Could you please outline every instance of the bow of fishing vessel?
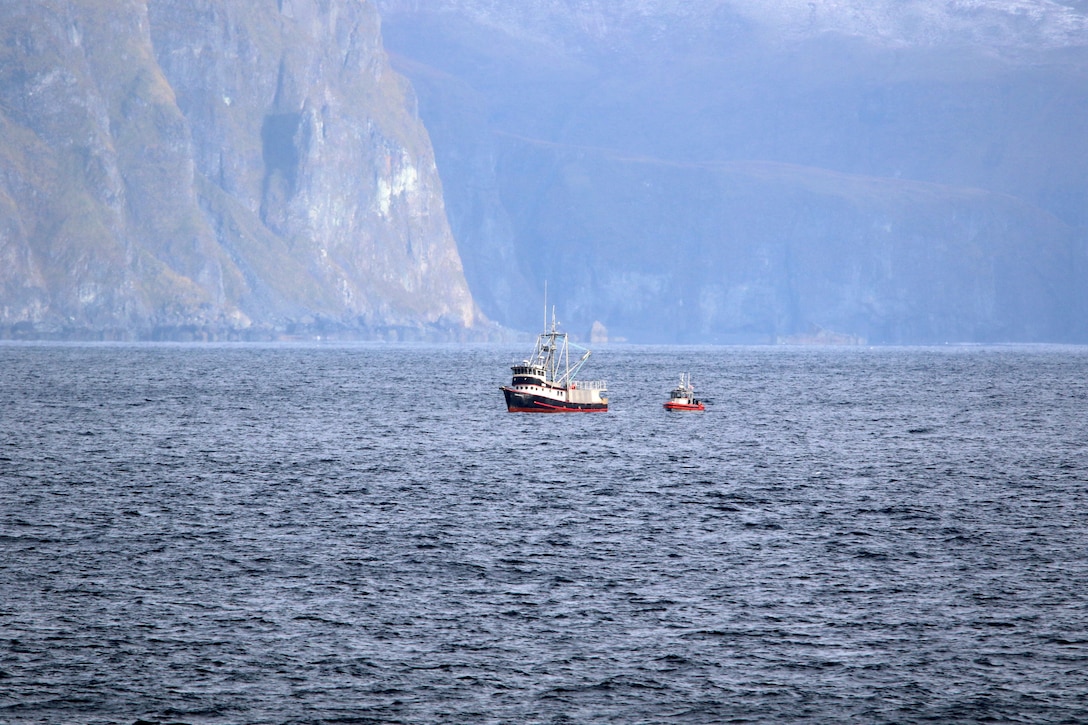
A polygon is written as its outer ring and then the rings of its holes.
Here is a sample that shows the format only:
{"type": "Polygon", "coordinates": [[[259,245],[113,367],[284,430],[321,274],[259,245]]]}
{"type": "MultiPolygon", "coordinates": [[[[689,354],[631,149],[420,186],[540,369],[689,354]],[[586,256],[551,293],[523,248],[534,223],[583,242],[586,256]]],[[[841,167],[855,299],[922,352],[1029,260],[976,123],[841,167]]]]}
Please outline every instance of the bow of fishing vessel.
{"type": "Polygon", "coordinates": [[[572,412],[606,412],[608,408],[607,387],[605,381],[583,381],[574,379],[592,353],[570,341],[566,332],[559,332],[553,311],[551,326],[538,336],[534,350],[530,358],[512,366],[512,380],[509,385],[501,386],[509,412],[567,413],[572,412]],[[572,366],[570,360],[570,347],[582,355],[572,366]]]}
{"type": "Polygon", "coordinates": [[[690,374],[683,374],[682,372],[678,386],[671,391],[669,400],[664,403],[664,409],[671,411],[701,411],[705,410],[705,406],[703,402],[695,398],[694,391],[690,378],[690,374]]]}

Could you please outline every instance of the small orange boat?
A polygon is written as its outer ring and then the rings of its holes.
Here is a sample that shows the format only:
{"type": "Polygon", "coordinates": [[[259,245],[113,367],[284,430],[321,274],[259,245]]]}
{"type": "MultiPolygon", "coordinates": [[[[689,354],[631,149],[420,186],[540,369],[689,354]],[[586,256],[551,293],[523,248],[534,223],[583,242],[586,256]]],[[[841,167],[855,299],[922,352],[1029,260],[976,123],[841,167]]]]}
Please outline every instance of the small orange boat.
{"type": "Polygon", "coordinates": [[[671,391],[669,400],[664,403],[664,409],[672,411],[705,411],[705,404],[700,400],[696,399],[694,395],[694,390],[690,380],[690,374],[681,374],[678,386],[671,391]]]}

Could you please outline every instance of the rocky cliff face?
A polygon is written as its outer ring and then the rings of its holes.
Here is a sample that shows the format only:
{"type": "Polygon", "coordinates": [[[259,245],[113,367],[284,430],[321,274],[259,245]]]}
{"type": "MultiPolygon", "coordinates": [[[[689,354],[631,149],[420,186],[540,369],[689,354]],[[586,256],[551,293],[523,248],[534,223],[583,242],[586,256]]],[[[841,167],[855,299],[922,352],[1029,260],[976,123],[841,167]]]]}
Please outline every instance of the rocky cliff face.
{"type": "Polygon", "coordinates": [[[88,0],[44,1],[0,5],[0,328],[7,336],[64,335],[119,338],[269,336],[291,333],[460,338],[483,325],[468,289],[448,223],[429,139],[415,112],[410,86],[386,63],[376,11],[369,3],[284,0],[242,4],[221,0],[126,0],[105,5],[88,0]]]}
{"type": "Polygon", "coordinates": [[[893,343],[1014,340],[1088,340],[1084,276],[1088,268],[1088,136],[1081,131],[1088,104],[1088,17],[1083,3],[1045,1],[942,3],[722,0],[528,0],[519,4],[480,0],[378,0],[386,43],[397,67],[412,78],[448,190],[447,203],[474,293],[488,315],[508,325],[533,329],[545,280],[572,329],[641,341],[757,341],[838,339],[893,343]],[[537,305],[508,294],[510,269],[537,295],[537,305]]]}
{"type": "Polygon", "coordinates": [[[1054,216],[1012,197],[974,189],[954,189],[936,184],[864,177],[769,162],[749,162],[680,166],[641,159],[581,158],[557,166],[557,177],[541,196],[569,213],[536,217],[539,246],[553,240],[559,260],[540,260],[552,294],[565,294],[568,319],[600,320],[613,337],[686,343],[862,342],[895,343],[996,342],[1014,340],[1068,340],[1071,310],[1084,308],[1078,290],[1085,271],[1074,232],[1054,216]],[[658,209],[670,209],[666,228],[658,209]],[[553,292],[552,280],[562,280],[561,292],[553,292]]]}

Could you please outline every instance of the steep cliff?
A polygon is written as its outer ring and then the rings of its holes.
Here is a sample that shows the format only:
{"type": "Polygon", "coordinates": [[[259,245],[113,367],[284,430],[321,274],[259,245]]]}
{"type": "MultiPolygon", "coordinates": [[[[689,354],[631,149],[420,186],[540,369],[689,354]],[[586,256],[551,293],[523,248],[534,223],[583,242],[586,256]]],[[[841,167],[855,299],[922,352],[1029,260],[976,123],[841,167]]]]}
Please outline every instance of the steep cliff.
{"type": "Polygon", "coordinates": [[[929,343],[1069,340],[1074,311],[1082,308],[1083,251],[1073,230],[1054,216],[1013,197],[977,189],[959,189],[931,183],[865,177],[770,162],[677,165],[646,159],[619,159],[584,152],[568,155],[566,164],[547,153],[540,161],[541,175],[551,178],[538,197],[544,207],[563,208],[564,214],[535,213],[533,226],[536,246],[555,248],[555,258],[539,259],[541,272],[549,281],[549,295],[564,295],[567,319],[600,320],[612,337],[686,343],[758,343],[849,340],[876,343],[929,343]],[[670,210],[663,222],[660,208],[670,210]]]}
{"type": "Polygon", "coordinates": [[[487,315],[505,324],[531,328],[546,279],[550,299],[562,301],[571,329],[640,341],[748,341],[847,339],[892,343],[1013,340],[1088,341],[1088,163],[1088,136],[1082,129],[1088,102],[1088,15],[1082,2],[980,0],[964,3],[832,0],[527,0],[515,4],[487,0],[379,0],[385,42],[397,67],[412,79],[447,188],[447,205],[474,293],[487,315]],[[538,304],[511,297],[503,286],[511,269],[522,275],[538,304]]]}
{"type": "Polygon", "coordinates": [[[472,301],[448,224],[430,143],[407,82],[389,69],[375,9],[362,1],[274,0],[245,4],[221,0],[127,0],[106,4],[82,0],[42,0],[0,5],[0,335],[128,338],[273,337],[285,334],[461,338],[481,333],[486,324],[472,301]]]}

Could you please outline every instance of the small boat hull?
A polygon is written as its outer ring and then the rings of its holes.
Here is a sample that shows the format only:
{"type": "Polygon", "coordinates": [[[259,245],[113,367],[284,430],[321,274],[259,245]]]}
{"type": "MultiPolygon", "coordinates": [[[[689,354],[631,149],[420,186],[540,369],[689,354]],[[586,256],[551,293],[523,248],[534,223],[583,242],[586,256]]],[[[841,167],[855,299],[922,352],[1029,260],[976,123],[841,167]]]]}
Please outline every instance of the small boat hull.
{"type": "Polygon", "coordinates": [[[679,402],[671,400],[663,404],[665,409],[671,411],[705,411],[705,405],[700,402],[691,403],[679,402]]]}
{"type": "Polygon", "coordinates": [[[516,390],[503,386],[502,390],[504,394],[509,412],[558,413],[607,412],[608,408],[607,402],[597,403],[581,403],[564,400],[554,397],[516,390]]]}

